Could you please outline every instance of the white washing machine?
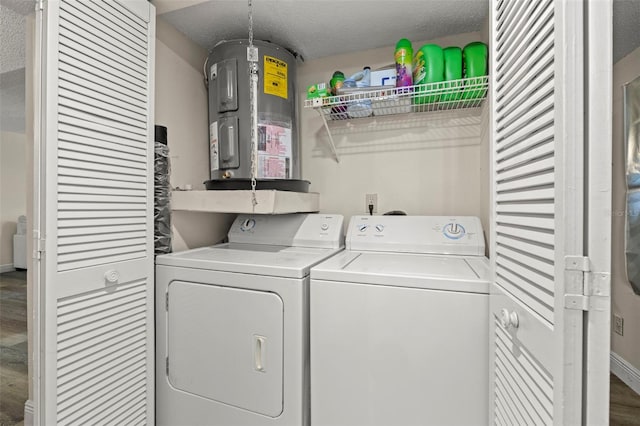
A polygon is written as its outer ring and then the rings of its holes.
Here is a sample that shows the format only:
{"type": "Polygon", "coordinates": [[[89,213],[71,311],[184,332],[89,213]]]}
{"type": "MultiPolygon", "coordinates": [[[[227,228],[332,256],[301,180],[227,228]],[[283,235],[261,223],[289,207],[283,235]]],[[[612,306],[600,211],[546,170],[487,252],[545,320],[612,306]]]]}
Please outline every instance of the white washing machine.
{"type": "Polygon", "coordinates": [[[346,250],[311,269],[310,297],[311,421],[313,426],[352,426],[479,425],[488,423],[488,312],[489,268],[484,253],[484,239],[480,220],[472,217],[359,216],[351,218],[346,237],[346,250]]]}
{"type": "Polygon", "coordinates": [[[343,216],[316,214],[238,216],[228,234],[229,243],[156,257],[156,422],[160,425],[214,425],[227,426],[294,425],[309,425],[308,305],[309,273],[311,267],[343,249],[343,216]]]}

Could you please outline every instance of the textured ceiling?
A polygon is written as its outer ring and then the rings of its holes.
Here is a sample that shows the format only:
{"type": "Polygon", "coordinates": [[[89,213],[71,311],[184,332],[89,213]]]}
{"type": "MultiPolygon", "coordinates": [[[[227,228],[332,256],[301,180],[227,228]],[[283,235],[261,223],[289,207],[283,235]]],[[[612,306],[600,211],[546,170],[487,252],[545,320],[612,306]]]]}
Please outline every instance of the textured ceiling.
{"type": "Polygon", "coordinates": [[[613,14],[614,20],[613,29],[614,33],[613,42],[613,63],[617,62],[636,48],[640,46],[640,0],[615,0],[613,4],[613,14]]]}
{"type": "MultiPolygon", "coordinates": [[[[253,0],[255,38],[269,40],[302,54],[305,59],[310,59],[391,45],[403,36],[413,40],[425,40],[453,34],[479,30],[488,13],[488,0],[341,0],[253,0]]],[[[152,0],[162,17],[202,47],[210,50],[218,41],[248,37],[247,0],[152,0]]],[[[613,0],[614,34],[613,59],[615,63],[640,45],[640,32],[637,27],[640,20],[640,0],[613,0]]]]}
{"type": "MultiPolygon", "coordinates": [[[[488,11],[488,0],[323,0],[253,0],[254,38],[272,41],[300,54],[306,59],[311,59],[368,49],[389,46],[404,37],[414,40],[424,40],[454,34],[479,30],[485,21],[488,11]]],[[[248,37],[248,13],[247,2],[242,0],[209,0],[188,7],[163,14],[163,18],[202,47],[210,50],[218,41],[248,37]]]]}
{"type": "MultiPolygon", "coordinates": [[[[480,29],[487,15],[489,0],[253,0],[255,37],[272,41],[298,52],[306,59],[310,59],[392,45],[399,38],[406,37],[412,40],[423,40],[480,29]]],[[[34,0],[0,0],[0,87],[1,127],[5,130],[19,131],[24,128],[24,66],[25,60],[24,16],[34,11],[34,0]]],[[[152,0],[162,17],[202,47],[209,49],[221,40],[247,37],[247,0],[152,0]]],[[[640,45],[640,0],[613,0],[614,26],[613,58],[615,63],[640,45]]]]}
{"type": "Polygon", "coordinates": [[[33,3],[26,0],[0,0],[0,38],[1,42],[0,73],[11,71],[25,66],[25,20],[24,13],[20,13],[20,6],[30,5],[29,10],[33,10],[33,3]]]}

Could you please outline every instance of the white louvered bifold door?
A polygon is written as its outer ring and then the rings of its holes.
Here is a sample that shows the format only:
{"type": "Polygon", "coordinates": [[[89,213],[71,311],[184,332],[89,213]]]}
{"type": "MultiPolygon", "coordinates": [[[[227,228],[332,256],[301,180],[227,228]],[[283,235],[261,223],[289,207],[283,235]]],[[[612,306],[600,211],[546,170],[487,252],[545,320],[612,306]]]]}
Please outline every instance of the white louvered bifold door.
{"type": "MultiPolygon", "coordinates": [[[[491,12],[492,187],[491,262],[494,282],[490,299],[490,423],[502,425],[580,424],[589,418],[583,405],[583,396],[594,390],[586,388],[592,372],[583,373],[583,348],[594,343],[609,349],[606,333],[586,341],[585,318],[595,304],[604,305],[606,301],[592,296],[592,268],[596,262],[591,258],[589,243],[607,235],[606,217],[610,204],[606,202],[607,168],[590,172],[589,161],[599,161],[595,153],[606,161],[606,147],[611,141],[593,141],[588,136],[598,133],[598,124],[586,129],[584,116],[592,106],[585,77],[588,62],[596,58],[602,46],[588,45],[584,37],[590,30],[586,19],[588,3],[572,0],[491,0],[491,12]],[[585,211],[597,191],[600,204],[585,211]],[[591,151],[591,143],[605,149],[591,151]],[[587,191],[589,185],[596,185],[597,190],[587,191]]],[[[591,366],[603,370],[609,367],[599,362],[591,366]]],[[[594,394],[594,401],[602,402],[602,396],[594,394]]],[[[610,120],[611,114],[600,117],[600,121],[610,120]]],[[[595,104],[608,101],[606,95],[595,104]]]]}
{"type": "Polygon", "coordinates": [[[146,0],[46,0],[37,14],[39,77],[37,81],[40,110],[36,120],[40,166],[39,184],[41,256],[36,294],[40,304],[40,319],[35,327],[39,342],[38,375],[35,418],[37,424],[154,424],[153,305],[153,118],[155,11],[146,0]]]}

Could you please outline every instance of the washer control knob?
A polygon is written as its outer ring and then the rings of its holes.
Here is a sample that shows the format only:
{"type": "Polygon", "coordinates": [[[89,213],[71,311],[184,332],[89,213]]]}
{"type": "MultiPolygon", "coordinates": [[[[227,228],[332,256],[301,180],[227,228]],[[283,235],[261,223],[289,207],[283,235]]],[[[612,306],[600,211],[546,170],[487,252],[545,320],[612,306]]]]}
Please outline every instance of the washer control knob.
{"type": "Polygon", "coordinates": [[[327,223],[323,223],[321,226],[321,230],[325,231],[329,229],[329,225],[327,223]]]}
{"type": "Polygon", "coordinates": [[[443,230],[443,234],[450,239],[458,239],[462,238],[465,234],[465,230],[463,226],[457,223],[453,222],[446,225],[443,230]]]}
{"type": "Polygon", "coordinates": [[[380,224],[379,224],[375,226],[375,228],[378,232],[382,232],[384,229],[384,225],[380,224]]]}
{"type": "Polygon", "coordinates": [[[367,224],[362,224],[358,225],[358,230],[361,232],[365,232],[368,228],[369,225],[367,224]]]}

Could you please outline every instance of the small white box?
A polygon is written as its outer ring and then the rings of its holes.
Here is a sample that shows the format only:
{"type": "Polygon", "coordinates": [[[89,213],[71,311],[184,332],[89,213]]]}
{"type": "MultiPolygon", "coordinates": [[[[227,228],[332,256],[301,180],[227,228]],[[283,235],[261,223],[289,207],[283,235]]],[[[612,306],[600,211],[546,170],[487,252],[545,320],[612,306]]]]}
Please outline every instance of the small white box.
{"type": "Polygon", "coordinates": [[[27,254],[26,235],[22,235],[14,234],[13,239],[13,264],[14,268],[19,269],[27,269],[27,254]]]}
{"type": "Polygon", "coordinates": [[[374,87],[377,86],[394,86],[395,88],[396,82],[396,69],[383,69],[385,70],[372,71],[370,75],[370,86],[374,87]]]}

